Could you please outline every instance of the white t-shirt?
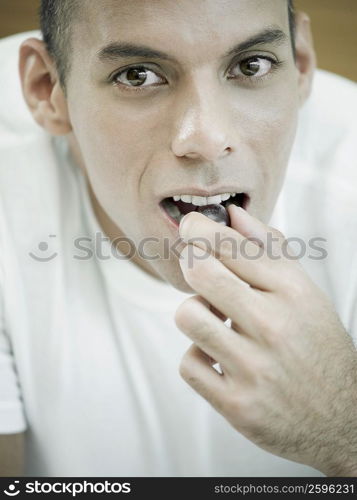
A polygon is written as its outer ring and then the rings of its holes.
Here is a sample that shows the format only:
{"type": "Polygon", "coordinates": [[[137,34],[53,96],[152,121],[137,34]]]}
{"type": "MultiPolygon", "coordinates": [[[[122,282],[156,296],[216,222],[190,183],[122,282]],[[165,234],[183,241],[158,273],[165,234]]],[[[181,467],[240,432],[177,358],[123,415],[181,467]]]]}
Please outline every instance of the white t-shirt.
{"type": "MultiPolygon", "coordinates": [[[[22,99],[17,74],[17,52],[19,44],[29,34],[22,34],[0,41],[0,264],[0,434],[26,431],[26,475],[57,476],[323,476],[310,467],[283,459],[260,449],[235,430],[179,377],[178,365],[190,342],[175,326],[173,317],[177,308],[187,295],[153,278],[129,261],[112,257],[107,260],[73,258],[86,255],[73,245],[77,237],[89,237],[83,245],[94,250],[96,233],[101,231],[92,209],[84,176],[70,158],[65,138],[52,138],[34,123],[22,99]]],[[[302,114],[301,124],[287,176],[272,222],[288,236],[298,236],[304,239],[319,236],[327,238],[328,258],[316,261],[306,259],[308,272],[332,298],[349,332],[357,335],[356,308],[356,259],[357,237],[354,219],[357,209],[356,131],[355,116],[357,99],[356,85],[333,75],[318,72],[313,95],[302,114]]],[[[103,255],[110,256],[110,243],[104,242],[101,248],[103,255]]]]}

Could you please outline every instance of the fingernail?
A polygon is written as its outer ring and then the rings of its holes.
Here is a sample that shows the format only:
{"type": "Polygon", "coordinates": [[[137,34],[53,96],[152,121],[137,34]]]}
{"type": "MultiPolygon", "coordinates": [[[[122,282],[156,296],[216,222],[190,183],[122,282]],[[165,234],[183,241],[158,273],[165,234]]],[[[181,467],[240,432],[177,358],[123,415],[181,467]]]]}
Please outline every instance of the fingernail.
{"type": "Polygon", "coordinates": [[[238,212],[239,213],[246,213],[246,211],[240,206],[238,206],[233,203],[228,207],[232,207],[234,211],[238,212]]]}

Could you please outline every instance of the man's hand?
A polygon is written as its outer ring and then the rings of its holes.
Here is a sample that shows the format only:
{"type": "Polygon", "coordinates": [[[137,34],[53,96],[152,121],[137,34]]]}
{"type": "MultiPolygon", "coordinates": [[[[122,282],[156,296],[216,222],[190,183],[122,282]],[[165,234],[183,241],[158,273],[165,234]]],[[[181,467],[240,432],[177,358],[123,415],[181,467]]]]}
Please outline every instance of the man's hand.
{"type": "Polygon", "coordinates": [[[176,325],[194,342],[183,358],[180,368],[181,376],[240,432],[263,449],[285,458],[311,466],[330,476],[357,476],[357,354],[351,338],[345,330],[328,298],[309,278],[298,261],[286,256],[288,247],[282,234],[260,222],[241,209],[230,206],[231,228],[224,227],[197,213],[188,214],[180,228],[180,234],[187,244],[181,255],[180,263],[186,281],[198,295],[187,300],[179,307],[175,317],[176,325]],[[275,243],[268,248],[268,233],[274,237],[275,243]],[[220,364],[221,374],[212,366],[216,363],[220,364]],[[225,323],[226,318],[231,319],[231,327],[225,323]],[[243,254],[234,255],[238,247],[243,254]],[[222,238],[217,245],[217,234],[222,238]]]}

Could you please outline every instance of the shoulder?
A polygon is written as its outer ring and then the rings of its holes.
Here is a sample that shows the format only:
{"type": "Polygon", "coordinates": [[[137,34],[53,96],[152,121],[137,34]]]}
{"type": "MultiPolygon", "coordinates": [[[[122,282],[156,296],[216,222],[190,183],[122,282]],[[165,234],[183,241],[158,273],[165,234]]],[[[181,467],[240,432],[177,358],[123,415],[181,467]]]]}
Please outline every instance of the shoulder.
{"type": "Polygon", "coordinates": [[[308,175],[328,175],[335,174],[338,165],[338,177],[353,175],[357,180],[355,169],[351,172],[345,164],[341,173],[341,162],[345,163],[346,152],[350,153],[351,148],[356,151],[356,144],[357,127],[356,117],[357,107],[357,84],[340,76],[319,69],[315,76],[311,96],[301,110],[297,135],[291,161],[299,163],[301,169],[308,175]]]}
{"type": "Polygon", "coordinates": [[[301,189],[301,193],[305,198],[306,207],[315,208],[309,217],[333,218],[333,214],[344,217],[343,224],[352,224],[352,214],[357,212],[357,170],[355,166],[355,160],[357,152],[357,124],[356,120],[357,104],[357,84],[344,78],[324,71],[318,70],[316,74],[311,96],[301,111],[297,135],[289,166],[286,180],[288,189],[292,192],[301,189]]]}
{"type": "Polygon", "coordinates": [[[301,111],[297,135],[280,200],[281,211],[284,215],[284,229],[288,236],[302,238],[307,246],[316,238],[324,241],[327,256],[322,260],[316,261],[306,258],[306,266],[310,272],[330,295],[344,318],[351,287],[355,287],[356,276],[350,271],[356,263],[357,234],[356,229],[357,201],[357,171],[355,159],[357,155],[357,127],[356,122],[357,100],[357,84],[339,76],[319,70],[316,75],[311,96],[301,111]]]}

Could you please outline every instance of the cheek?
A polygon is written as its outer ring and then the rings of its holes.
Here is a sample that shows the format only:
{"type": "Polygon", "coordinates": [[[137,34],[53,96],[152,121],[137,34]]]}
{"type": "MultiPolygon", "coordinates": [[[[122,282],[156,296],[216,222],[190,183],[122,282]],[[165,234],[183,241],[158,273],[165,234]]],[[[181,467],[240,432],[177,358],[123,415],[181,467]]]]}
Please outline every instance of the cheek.
{"type": "Polygon", "coordinates": [[[95,113],[84,111],[79,118],[78,125],[74,131],[79,143],[80,143],[86,166],[89,172],[98,171],[102,177],[108,177],[112,179],[114,175],[119,175],[123,181],[124,175],[124,167],[135,155],[136,150],[132,140],[129,140],[132,131],[130,125],[123,125],[119,116],[117,121],[112,113],[106,113],[102,110],[95,113]],[[123,169],[122,173],[120,170],[121,166],[123,169]]]}
{"type": "Polygon", "coordinates": [[[245,142],[259,154],[260,165],[264,165],[266,159],[275,158],[277,162],[283,162],[288,159],[294,139],[296,131],[298,112],[298,101],[297,94],[291,89],[286,89],[282,88],[280,91],[276,89],[272,90],[268,89],[260,94],[255,94],[254,101],[250,98],[249,105],[244,107],[244,126],[243,133],[245,142]]]}
{"type": "Polygon", "coordinates": [[[71,110],[71,117],[74,133],[76,137],[92,189],[99,203],[104,210],[123,232],[134,238],[150,224],[150,219],[146,220],[144,213],[140,219],[137,216],[138,205],[149,198],[152,191],[152,179],[150,185],[150,166],[153,162],[153,158],[162,147],[162,143],[167,135],[162,110],[158,107],[139,105],[121,103],[118,99],[101,99],[97,96],[92,95],[90,99],[81,99],[93,104],[86,106],[78,105],[78,97],[71,110]]]}
{"type": "Polygon", "coordinates": [[[284,172],[288,162],[296,132],[298,114],[297,109],[293,107],[287,108],[276,108],[269,116],[266,112],[261,116],[259,121],[255,128],[256,132],[256,138],[251,141],[259,155],[259,163],[264,171],[265,182],[273,177],[276,178],[284,172]]]}
{"type": "MultiPolygon", "coordinates": [[[[118,193],[121,192],[121,199],[135,196],[136,183],[142,174],[152,154],[153,144],[151,140],[152,135],[146,125],[149,120],[141,120],[141,117],[125,111],[111,102],[110,106],[105,104],[100,105],[78,106],[72,110],[72,123],[75,135],[79,144],[89,178],[98,198],[106,197],[107,201],[115,197],[118,201],[118,193]]],[[[100,100],[94,98],[88,102],[97,102],[100,100]]]]}
{"type": "Polygon", "coordinates": [[[264,92],[255,96],[254,102],[251,101],[250,106],[245,108],[244,123],[242,140],[247,146],[253,161],[252,173],[254,172],[257,182],[256,186],[257,190],[256,204],[253,208],[257,215],[263,218],[263,214],[270,214],[283,183],[285,173],[289,160],[296,133],[299,106],[298,95],[295,87],[292,83],[289,88],[284,87],[277,90],[264,92]]]}
{"type": "Polygon", "coordinates": [[[153,105],[152,100],[149,102],[127,98],[122,100],[115,94],[116,90],[112,89],[110,93],[102,96],[89,92],[89,98],[85,101],[92,103],[87,106],[78,106],[74,111],[77,118],[74,122],[75,134],[81,145],[88,169],[100,169],[102,175],[108,176],[122,182],[127,181],[128,177],[141,177],[143,168],[147,165],[155,152],[159,150],[167,134],[167,127],[165,127],[165,110],[162,105],[153,105]]]}

